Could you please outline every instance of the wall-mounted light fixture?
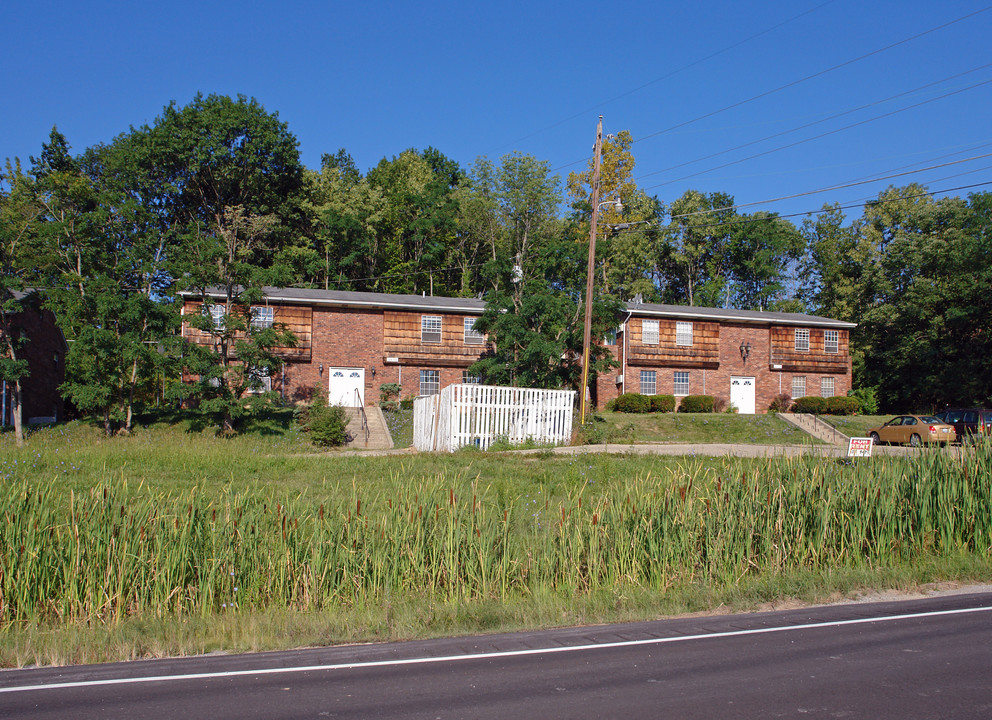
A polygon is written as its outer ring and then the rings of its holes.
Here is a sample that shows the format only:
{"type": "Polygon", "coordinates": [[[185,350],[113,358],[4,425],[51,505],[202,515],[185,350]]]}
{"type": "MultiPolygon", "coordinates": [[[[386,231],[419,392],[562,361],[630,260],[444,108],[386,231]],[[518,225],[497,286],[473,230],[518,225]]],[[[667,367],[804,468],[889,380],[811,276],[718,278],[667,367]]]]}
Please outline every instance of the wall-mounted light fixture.
{"type": "Polygon", "coordinates": [[[746,343],[742,341],[739,348],[740,354],[742,360],[745,364],[752,349],[750,343],[746,343]]]}
{"type": "Polygon", "coordinates": [[[319,366],[319,374],[322,376],[324,369],[324,367],[322,363],[320,363],[319,366]]]}
{"type": "Polygon", "coordinates": [[[373,367],[371,370],[371,375],[372,379],[374,379],[376,375],[376,368],[373,367]]]}

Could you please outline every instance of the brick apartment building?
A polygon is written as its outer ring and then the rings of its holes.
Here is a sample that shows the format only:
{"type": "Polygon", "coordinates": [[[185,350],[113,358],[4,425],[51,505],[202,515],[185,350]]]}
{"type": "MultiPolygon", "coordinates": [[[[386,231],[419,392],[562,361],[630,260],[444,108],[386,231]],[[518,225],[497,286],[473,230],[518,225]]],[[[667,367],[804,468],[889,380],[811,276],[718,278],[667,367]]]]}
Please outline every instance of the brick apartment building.
{"type": "MultiPolygon", "coordinates": [[[[30,424],[61,421],[64,417],[64,403],[58,388],[64,380],[64,367],[67,345],[63,335],[56,325],[54,316],[51,311],[29,308],[11,316],[11,327],[25,336],[28,340],[18,351],[19,357],[28,361],[29,375],[21,380],[22,418],[25,424],[30,424]]],[[[13,425],[12,406],[14,384],[0,380],[0,426],[13,425]]]]}
{"type": "MultiPolygon", "coordinates": [[[[592,389],[594,405],[600,407],[623,392],[676,395],[707,394],[734,404],[741,413],[764,413],[776,395],[845,395],[851,386],[850,323],[803,314],[701,308],[628,302],[627,316],[615,334],[603,340],[612,350],[620,368],[599,378],[592,389]]],[[[297,336],[298,346],[280,350],[287,363],[268,383],[289,400],[303,400],[315,386],[327,387],[331,402],[348,405],[377,403],[382,384],[400,384],[402,398],[436,393],[452,383],[479,382],[467,370],[485,350],[486,338],[472,329],[484,306],[482,300],[342,291],[266,288],[264,304],[252,307],[253,323],[286,325],[297,336]]],[[[183,336],[192,343],[210,344],[210,335],[183,323],[183,336]]],[[[202,313],[202,298],[185,297],[183,314],[202,313]]]]}

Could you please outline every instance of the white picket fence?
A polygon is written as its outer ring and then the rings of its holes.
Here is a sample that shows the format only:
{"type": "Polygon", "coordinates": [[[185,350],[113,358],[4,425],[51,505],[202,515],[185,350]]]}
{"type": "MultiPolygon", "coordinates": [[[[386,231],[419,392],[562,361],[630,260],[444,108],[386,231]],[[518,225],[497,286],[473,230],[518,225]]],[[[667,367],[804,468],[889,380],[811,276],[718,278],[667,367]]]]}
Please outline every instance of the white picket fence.
{"type": "Polygon", "coordinates": [[[469,444],[486,450],[498,438],[505,439],[513,445],[530,440],[542,444],[554,445],[569,443],[571,435],[575,391],[531,389],[470,384],[456,384],[445,387],[439,395],[421,397],[414,400],[414,445],[418,451],[452,451],[469,444]]]}

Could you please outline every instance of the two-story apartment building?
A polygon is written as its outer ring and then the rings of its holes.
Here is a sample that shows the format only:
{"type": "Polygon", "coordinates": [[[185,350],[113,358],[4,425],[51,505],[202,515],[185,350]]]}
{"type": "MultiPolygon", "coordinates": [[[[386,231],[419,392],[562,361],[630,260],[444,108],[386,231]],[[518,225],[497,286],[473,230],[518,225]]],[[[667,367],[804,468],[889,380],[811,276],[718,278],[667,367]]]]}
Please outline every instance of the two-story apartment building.
{"type": "MultiPolygon", "coordinates": [[[[593,393],[597,407],[624,392],[652,394],[708,394],[734,403],[741,412],[764,412],[777,394],[787,393],[793,396],[846,394],[851,385],[851,364],[847,335],[854,324],[808,315],[630,303],[626,317],[615,335],[603,341],[613,349],[619,368],[599,378],[593,393]]],[[[472,327],[485,308],[482,300],[357,292],[267,288],[264,303],[252,308],[253,322],[263,325],[279,322],[295,333],[299,344],[281,351],[287,362],[275,377],[269,379],[272,388],[292,400],[305,399],[314,387],[326,387],[332,402],[348,405],[376,403],[381,385],[394,382],[401,387],[401,397],[432,394],[452,383],[479,382],[467,370],[485,350],[487,339],[472,327]]],[[[193,343],[210,343],[210,336],[183,323],[183,336],[193,343]]],[[[186,296],[183,313],[202,313],[202,298],[186,296]]]]}

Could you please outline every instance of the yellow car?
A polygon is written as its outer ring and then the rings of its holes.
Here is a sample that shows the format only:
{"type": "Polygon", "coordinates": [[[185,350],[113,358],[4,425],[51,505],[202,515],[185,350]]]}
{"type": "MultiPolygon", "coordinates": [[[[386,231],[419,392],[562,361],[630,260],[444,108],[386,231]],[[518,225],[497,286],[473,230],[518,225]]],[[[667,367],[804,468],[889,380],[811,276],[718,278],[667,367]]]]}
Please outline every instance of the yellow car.
{"type": "Polygon", "coordinates": [[[867,436],[871,438],[874,444],[887,443],[907,443],[916,448],[923,443],[932,443],[949,444],[956,441],[957,435],[954,426],[945,423],[936,417],[929,415],[902,415],[894,418],[879,427],[871,429],[867,432],[867,436]]]}

